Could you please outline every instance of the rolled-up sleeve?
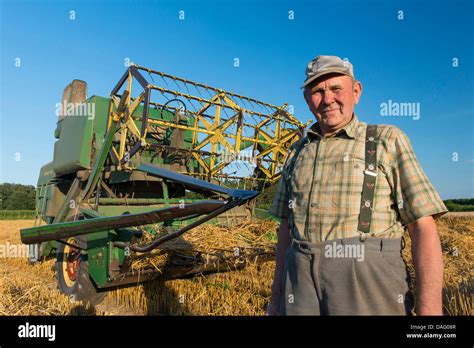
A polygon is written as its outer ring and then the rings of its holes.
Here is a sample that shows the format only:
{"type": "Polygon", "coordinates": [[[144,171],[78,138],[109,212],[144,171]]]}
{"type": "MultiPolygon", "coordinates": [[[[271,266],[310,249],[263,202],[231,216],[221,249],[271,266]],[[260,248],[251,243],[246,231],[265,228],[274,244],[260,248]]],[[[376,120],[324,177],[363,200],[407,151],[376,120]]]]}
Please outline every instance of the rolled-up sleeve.
{"type": "Polygon", "coordinates": [[[391,168],[391,177],[393,193],[398,209],[402,224],[406,226],[411,223],[422,217],[428,216],[439,217],[448,211],[436,190],[423,170],[416,157],[409,139],[406,134],[397,127],[393,127],[390,138],[391,149],[393,161],[391,168]]]}

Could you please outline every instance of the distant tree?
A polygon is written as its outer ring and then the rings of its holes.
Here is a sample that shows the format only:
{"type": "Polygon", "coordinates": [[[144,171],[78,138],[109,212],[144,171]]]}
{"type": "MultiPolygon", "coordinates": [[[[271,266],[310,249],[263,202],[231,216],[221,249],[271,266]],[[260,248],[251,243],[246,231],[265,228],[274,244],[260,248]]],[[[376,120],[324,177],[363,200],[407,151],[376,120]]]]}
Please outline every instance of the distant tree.
{"type": "Polygon", "coordinates": [[[0,210],[35,210],[35,187],[30,185],[14,184],[9,183],[0,184],[0,210]]]}
{"type": "Polygon", "coordinates": [[[275,184],[261,190],[261,194],[256,198],[256,207],[259,208],[264,209],[268,209],[270,208],[273,201],[274,196],[276,192],[277,184],[275,184]]]}
{"type": "Polygon", "coordinates": [[[452,212],[461,212],[474,211],[474,199],[448,199],[450,200],[445,200],[444,202],[448,210],[452,212]]]}
{"type": "Polygon", "coordinates": [[[461,205],[474,205],[474,198],[470,198],[472,199],[453,199],[448,201],[450,201],[456,204],[461,205]]]}

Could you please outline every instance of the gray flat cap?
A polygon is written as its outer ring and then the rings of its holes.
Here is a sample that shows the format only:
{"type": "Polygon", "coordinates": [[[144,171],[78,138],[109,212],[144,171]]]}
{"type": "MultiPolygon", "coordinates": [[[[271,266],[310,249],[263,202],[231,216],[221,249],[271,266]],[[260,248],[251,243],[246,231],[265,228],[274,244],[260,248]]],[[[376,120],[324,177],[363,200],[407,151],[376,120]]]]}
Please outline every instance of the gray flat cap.
{"type": "Polygon", "coordinates": [[[312,82],[318,78],[324,75],[332,73],[340,73],[354,78],[353,67],[351,63],[347,60],[343,60],[339,57],[335,56],[326,56],[320,55],[315,58],[308,63],[306,70],[306,80],[301,88],[305,88],[307,86],[312,82]]]}

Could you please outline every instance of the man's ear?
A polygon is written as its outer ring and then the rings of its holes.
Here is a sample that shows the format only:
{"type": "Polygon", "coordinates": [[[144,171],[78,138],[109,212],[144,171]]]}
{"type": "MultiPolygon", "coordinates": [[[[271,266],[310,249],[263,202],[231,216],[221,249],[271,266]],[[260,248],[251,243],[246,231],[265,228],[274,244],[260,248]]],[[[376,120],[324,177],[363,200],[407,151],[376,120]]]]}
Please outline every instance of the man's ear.
{"type": "Polygon", "coordinates": [[[355,81],[353,88],[354,98],[355,101],[354,104],[357,105],[359,101],[360,97],[362,93],[362,83],[361,85],[360,81],[355,81]]]}

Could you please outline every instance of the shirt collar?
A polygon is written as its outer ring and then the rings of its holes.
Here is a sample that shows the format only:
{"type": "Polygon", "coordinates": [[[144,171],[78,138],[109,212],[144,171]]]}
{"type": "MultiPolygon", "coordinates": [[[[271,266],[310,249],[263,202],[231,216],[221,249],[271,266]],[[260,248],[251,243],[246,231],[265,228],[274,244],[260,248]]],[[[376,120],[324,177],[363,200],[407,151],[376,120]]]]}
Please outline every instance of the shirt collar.
{"type": "MultiPolygon", "coordinates": [[[[358,134],[359,130],[359,126],[360,122],[355,114],[353,114],[353,116],[350,122],[336,133],[334,136],[339,136],[344,133],[348,136],[353,139],[358,134]]],[[[318,122],[315,122],[307,131],[307,137],[308,137],[310,141],[314,139],[316,137],[322,138],[323,137],[321,133],[320,126],[318,122]]]]}

